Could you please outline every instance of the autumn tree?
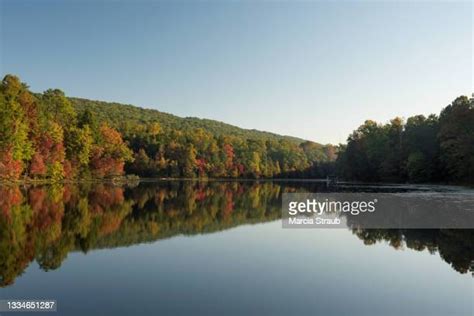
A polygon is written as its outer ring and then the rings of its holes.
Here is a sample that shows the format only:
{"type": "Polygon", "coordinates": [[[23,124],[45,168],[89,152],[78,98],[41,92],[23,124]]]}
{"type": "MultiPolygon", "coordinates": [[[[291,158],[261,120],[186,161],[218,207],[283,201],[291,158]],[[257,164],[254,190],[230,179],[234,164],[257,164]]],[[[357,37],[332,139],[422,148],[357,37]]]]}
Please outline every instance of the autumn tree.
{"type": "Polygon", "coordinates": [[[122,175],[124,172],[124,168],[125,162],[133,161],[132,153],[123,140],[119,132],[105,124],[100,127],[100,141],[92,147],[91,160],[91,166],[95,175],[102,177],[105,176],[111,176],[122,175]]]}
{"type": "Polygon", "coordinates": [[[25,110],[19,101],[27,97],[25,93],[27,87],[20,82],[19,78],[8,74],[3,80],[0,87],[0,178],[14,180],[18,179],[22,172],[25,164],[33,155],[33,145],[28,136],[29,126],[25,110]]]}

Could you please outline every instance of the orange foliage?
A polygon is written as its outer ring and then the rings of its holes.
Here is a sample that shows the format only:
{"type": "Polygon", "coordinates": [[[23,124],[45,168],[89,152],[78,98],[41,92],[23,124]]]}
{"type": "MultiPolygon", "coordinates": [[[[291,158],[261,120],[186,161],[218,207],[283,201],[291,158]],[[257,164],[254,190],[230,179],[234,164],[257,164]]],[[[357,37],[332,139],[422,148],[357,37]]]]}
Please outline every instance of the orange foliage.
{"type": "Polygon", "coordinates": [[[123,214],[116,212],[110,212],[112,213],[107,213],[102,216],[102,224],[100,230],[100,234],[103,235],[107,235],[114,232],[115,231],[120,227],[123,220],[123,214]]]}
{"type": "Polygon", "coordinates": [[[11,210],[13,206],[16,206],[20,204],[22,200],[22,194],[19,188],[19,187],[0,186],[0,210],[3,215],[8,218],[10,218],[11,214],[11,210]]]}
{"type": "Polygon", "coordinates": [[[224,144],[223,149],[226,156],[225,165],[225,167],[229,169],[233,167],[234,151],[232,145],[228,144],[224,144]]]}
{"type": "Polygon", "coordinates": [[[45,190],[40,188],[31,188],[28,193],[29,199],[29,203],[34,213],[38,213],[42,209],[45,202],[44,202],[47,196],[47,194],[45,190]]]}
{"type": "Polygon", "coordinates": [[[29,192],[29,197],[30,203],[35,214],[35,227],[40,230],[43,230],[48,228],[55,224],[60,224],[62,220],[64,213],[64,204],[62,199],[57,200],[49,197],[45,189],[43,188],[32,188],[29,192]]]}
{"type": "Polygon", "coordinates": [[[21,161],[16,160],[13,158],[12,151],[10,150],[6,150],[8,151],[0,152],[0,179],[15,180],[19,179],[20,176],[22,172],[22,165],[21,161]]]}
{"type": "Polygon", "coordinates": [[[104,139],[105,144],[109,146],[114,145],[122,146],[123,142],[122,137],[120,133],[114,129],[104,124],[105,125],[102,125],[100,129],[102,136],[104,139]]]}
{"type": "Polygon", "coordinates": [[[64,171],[64,175],[66,179],[69,179],[74,178],[77,173],[77,167],[75,167],[71,161],[67,160],[65,160],[63,165],[64,171]]]}
{"type": "Polygon", "coordinates": [[[104,155],[104,151],[102,148],[96,147],[92,151],[92,156],[90,162],[90,164],[93,169],[94,174],[99,177],[103,177],[117,175],[122,175],[124,172],[124,162],[120,160],[109,157],[104,155]]]}
{"type": "Polygon", "coordinates": [[[30,167],[30,175],[34,177],[35,176],[42,176],[46,175],[47,170],[42,154],[38,152],[36,153],[35,153],[32,159],[30,167]]]}
{"type": "Polygon", "coordinates": [[[229,218],[231,215],[234,209],[233,195],[232,191],[227,190],[225,193],[225,204],[223,210],[222,209],[223,218],[229,218]]]}
{"type": "Polygon", "coordinates": [[[94,191],[90,193],[89,198],[90,196],[90,208],[92,212],[97,213],[102,213],[113,205],[117,205],[123,203],[124,200],[123,189],[118,187],[111,188],[102,186],[98,186],[94,191]]]}
{"type": "Polygon", "coordinates": [[[65,158],[65,153],[64,146],[62,142],[55,142],[51,136],[47,134],[41,136],[39,147],[40,152],[43,158],[47,164],[51,164],[57,162],[63,163],[65,158]]]}

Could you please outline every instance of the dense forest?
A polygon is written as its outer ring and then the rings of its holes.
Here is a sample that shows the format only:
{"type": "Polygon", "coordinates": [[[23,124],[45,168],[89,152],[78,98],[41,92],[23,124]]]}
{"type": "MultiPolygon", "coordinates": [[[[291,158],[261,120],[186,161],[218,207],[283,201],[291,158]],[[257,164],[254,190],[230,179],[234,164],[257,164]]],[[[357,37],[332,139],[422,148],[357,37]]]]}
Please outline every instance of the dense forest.
{"type": "Polygon", "coordinates": [[[338,146],[320,144],[292,137],[241,128],[215,121],[195,118],[183,118],[153,110],[120,104],[66,97],[61,90],[51,89],[41,93],[33,93],[15,76],[7,74],[0,85],[0,180],[25,180],[58,181],[70,179],[112,178],[126,174],[145,177],[182,178],[318,178],[337,175],[340,179],[373,182],[387,182],[474,183],[474,101],[462,95],[441,111],[440,115],[417,115],[407,119],[395,118],[385,125],[368,120],[348,137],[347,144],[338,146]]]}
{"type": "Polygon", "coordinates": [[[435,182],[474,184],[474,98],[470,99],[464,95],[456,99],[449,105],[442,110],[439,116],[432,114],[427,117],[420,115],[409,117],[405,122],[400,118],[396,118],[384,125],[368,120],[349,136],[346,145],[341,146],[336,165],[336,169],[340,177],[347,180],[354,180],[372,182],[394,182],[437,183],[435,182]]]}
{"type": "Polygon", "coordinates": [[[285,136],[263,131],[245,129],[221,122],[213,120],[190,117],[183,118],[156,110],[143,108],[132,105],[110,102],[98,101],[71,97],[69,99],[77,112],[80,113],[88,110],[93,112],[98,121],[105,121],[113,127],[122,130],[132,129],[136,125],[147,125],[157,123],[163,129],[173,129],[186,130],[203,129],[215,136],[233,135],[245,139],[257,139],[277,141],[284,140],[297,144],[304,142],[304,140],[299,138],[289,136],[285,136]]]}
{"type": "Polygon", "coordinates": [[[29,92],[28,86],[12,75],[6,75],[0,85],[0,180],[13,180],[29,179],[55,181],[66,179],[82,179],[116,177],[125,174],[133,174],[146,177],[180,177],[193,178],[197,177],[248,178],[277,177],[320,177],[327,173],[336,157],[337,146],[323,145],[290,137],[252,130],[246,130],[215,121],[192,118],[181,118],[154,110],[148,110],[130,106],[66,97],[62,91],[50,89],[41,94],[29,92]]]}

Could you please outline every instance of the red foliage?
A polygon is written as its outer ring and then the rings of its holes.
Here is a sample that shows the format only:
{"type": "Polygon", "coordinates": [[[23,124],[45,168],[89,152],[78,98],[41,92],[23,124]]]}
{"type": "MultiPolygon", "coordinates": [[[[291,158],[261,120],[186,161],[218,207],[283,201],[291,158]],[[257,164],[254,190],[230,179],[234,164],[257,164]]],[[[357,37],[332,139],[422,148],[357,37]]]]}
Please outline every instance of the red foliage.
{"type": "Polygon", "coordinates": [[[63,162],[65,158],[65,152],[64,145],[61,141],[60,143],[56,143],[53,147],[53,149],[50,153],[50,159],[55,162],[63,162]]]}
{"type": "Polygon", "coordinates": [[[39,150],[42,156],[45,163],[50,164],[57,162],[63,163],[65,158],[65,153],[64,146],[62,142],[57,143],[53,140],[51,136],[47,134],[41,136],[39,147],[39,150]]]}
{"type": "Polygon", "coordinates": [[[42,154],[38,152],[36,153],[35,153],[32,159],[30,167],[30,172],[31,176],[43,176],[46,174],[47,170],[42,154]]]}
{"type": "Polygon", "coordinates": [[[228,190],[228,191],[225,192],[225,204],[223,210],[222,210],[224,219],[225,218],[229,218],[231,215],[234,209],[233,194],[232,192],[228,190]]]}
{"type": "Polygon", "coordinates": [[[232,145],[228,144],[224,144],[223,149],[226,156],[225,165],[226,168],[229,169],[233,167],[234,151],[232,145]]]}
{"type": "Polygon", "coordinates": [[[132,153],[123,141],[120,133],[114,129],[103,124],[100,129],[102,140],[99,145],[95,146],[92,150],[91,155],[90,165],[95,176],[101,177],[121,175],[124,173],[124,169],[125,161],[132,161],[132,153]]]}
{"type": "Polygon", "coordinates": [[[50,136],[46,135],[42,135],[41,140],[40,146],[39,147],[42,153],[43,153],[46,155],[50,151],[54,144],[53,140],[50,136]]]}
{"type": "Polygon", "coordinates": [[[19,187],[0,186],[0,210],[3,216],[10,218],[11,210],[12,207],[20,204],[22,200],[22,194],[19,188],[19,187]]]}
{"type": "Polygon", "coordinates": [[[69,202],[70,202],[73,197],[73,194],[72,189],[70,185],[65,185],[63,191],[63,201],[65,204],[69,202]]]}
{"type": "Polygon", "coordinates": [[[64,204],[62,199],[57,200],[48,195],[48,192],[43,188],[30,188],[29,195],[29,202],[34,212],[34,227],[40,230],[44,230],[56,224],[61,223],[64,213],[64,204]]]}
{"type": "Polygon", "coordinates": [[[95,190],[90,193],[89,198],[89,202],[90,210],[94,213],[102,213],[110,208],[115,205],[120,205],[124,200],[124,192],[122,188],[117,187],[113,187],[97,186],[95,190]]]}
{"type": "Polygon", "coordinates": [[[202,189],[198,189],[195,195],[195,197],[196,201],[200,201],[199,202],[203,201],[207,198],[207,194],[206,190],[202,189]]]}
{"type": "Polygon", "coordinates": [[[74,178],[77,172],[77,167],[75,167],[71,161],[67,160],[65,160],[63,164],[64,171],[64,175],[66,179],[69,179],[74,178]]]}
{"type": "Polygon", "coordinates": [[[36,213],[40,212],[43,208],[44,203],[47,196],[47,192],[44,189],[40,188],[31,188],[28,193],[29,199],[29,203],[34,213],[36,213]]]}
{"type": "Polygon", "coordinates": [[[108,176],[121,175],[124,173],[124,161],[110,157],[104,155],[104,151],[102,148],[96,147],[92,151],[92,156],[90,162],[92,168],[95,175],[99,177],[104,177],[108,176]]]}
{"type": "Polygon", "coordinates": [[[207,163],[205,159],[201,158],[200,159],[196,159],[196,165],[198,169],[199,173],[201,176],[204,175],[207,167],[207,163]]]}
{"type": "Polygon", "coordinates": [[[22,172],[22,165],[21,161],[15,160],[13,157],[11,150],[8,150],[4,152],[0,152],[0,179],[13,180],[17,180],[20,176],[22,172]]]}

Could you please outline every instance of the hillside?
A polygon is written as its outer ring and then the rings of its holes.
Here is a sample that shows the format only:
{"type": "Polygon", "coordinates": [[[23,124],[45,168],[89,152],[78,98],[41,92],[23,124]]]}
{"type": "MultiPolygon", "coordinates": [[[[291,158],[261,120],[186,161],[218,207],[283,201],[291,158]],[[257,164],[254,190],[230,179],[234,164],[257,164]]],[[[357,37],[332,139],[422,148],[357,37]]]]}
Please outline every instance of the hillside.
{"type": "Polygon", "coordinates": [[[241,137],[245,139],[276,140],[285,140],[290,141],[296,144],[300,144],[306,140],[295,137],[280,135],[268,132],[251,129],[245,129],[218,121],[193,117],[185,117],[185,118],[151,109],[147,109],[131,105],[111,102],[98,101],[71,97],[69,98],[78,113],[83,112],[86,108],[95,114],[99,121],[106,121],[116,128],[120,128],[124,121],[133,124],[159,123],[161,127],[174,129],[187,130],[201,128],[209,132],[215,136],[230,135],[241,137]]]}
{"type": "Polygon", "coordinates": [[[134,106],[67,97],[60,89],[49,89],[42,93],[31,93],[27,85],[14,75],[6,75],[0,85],[0,181],[27,181],[36,180],[57,182],[66,179],[96,179],[120,177],[124,175],[137,175],[142,177],[177,178],[257,178],[322,177],[331,172],[338,148],[287,136],[253,130],[244,129],[217,121],[194,118],[184,118],[150,109],[145,109],[134,106]]]}

